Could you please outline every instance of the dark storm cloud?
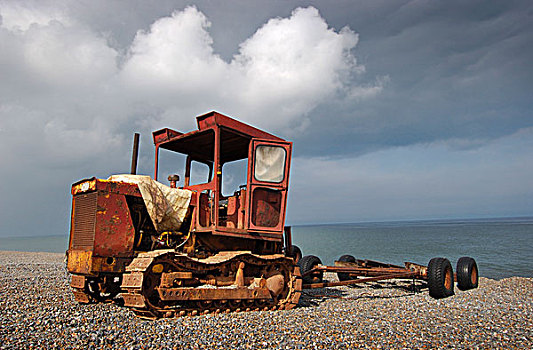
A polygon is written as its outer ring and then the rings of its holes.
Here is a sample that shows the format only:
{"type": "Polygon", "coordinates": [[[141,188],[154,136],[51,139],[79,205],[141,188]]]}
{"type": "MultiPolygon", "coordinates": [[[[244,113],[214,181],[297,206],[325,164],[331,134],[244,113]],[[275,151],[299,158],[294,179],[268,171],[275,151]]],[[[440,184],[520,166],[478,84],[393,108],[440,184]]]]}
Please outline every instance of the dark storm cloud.
{"type": "Polygon", "coordinates": [[[404,2],[401,6],[388,6],[388,2],[381,7],[373,2],[372,8],[355,9],[350,15],[335,13],[334,7],[323,11],[326,18],[334,17],[333,22],[347,20],[350,26],[360,34],[357,56],[366,69],[365,79],[385,74],[389,77],[386,87],[378,98],[351,104],[333,103],[333,108],[322,106],[314,115],[330,114],[330,118],[311,118],[311,124],[316,126],[300,139],[306,146],[301,151],[306,154],[360,153],[385,147],[405,145],[457,138],[487,140],[508,135],[532,125],[531,110],[533,106],[531,95],[533,88],[533,6],[528,2],[417,2],[404,2]],[[337,141],[324,147],[315,141],[323,133],[337,141]]]}

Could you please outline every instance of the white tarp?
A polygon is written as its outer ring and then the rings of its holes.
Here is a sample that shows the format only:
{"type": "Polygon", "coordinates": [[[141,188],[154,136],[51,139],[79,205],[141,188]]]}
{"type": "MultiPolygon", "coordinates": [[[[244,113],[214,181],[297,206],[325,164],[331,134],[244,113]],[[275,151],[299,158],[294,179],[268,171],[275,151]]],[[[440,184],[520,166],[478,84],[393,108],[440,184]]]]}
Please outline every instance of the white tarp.
{"type": "Polygon", "coordinates": [[[149,176],[124,174],[125,175],[113,175],[108,178],[109,181],[131,183],[138,185],[140,191],[148,212],[152,220],[156,230],[159,232],[166,231],[178,231],[186,215],[191,198],[192,191],[184,189],[172,188],[154,180],[149,176]]]}

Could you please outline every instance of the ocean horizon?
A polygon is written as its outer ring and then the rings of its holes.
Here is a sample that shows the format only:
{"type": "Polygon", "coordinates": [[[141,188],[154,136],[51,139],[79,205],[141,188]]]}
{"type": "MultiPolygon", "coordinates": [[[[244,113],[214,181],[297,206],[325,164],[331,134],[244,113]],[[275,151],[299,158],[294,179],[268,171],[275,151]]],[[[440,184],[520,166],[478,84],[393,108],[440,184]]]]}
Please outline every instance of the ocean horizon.
{"type": "MultiPolygon", "coordinates": [[[[292,226],[293,243],[299,246],[304,255],[317,255],[324,264],[330,265],[342,255],[349,254],[359,259],[367,259],[402,265],[405,260],[426,265],[432,257],[447,257],[454,265],[460,256],[470,256],[476,259],[481,276],[498,279],[514,276],[533,277],[533,217],[506,217],[504,218],[448,219],[416,220],[296,225],[292,226]]],[[[9,251],[44,252],[65,253],[68,248],[68,234],[61,235],[13,237],[0,237],[0,250],[9,251]]]]}

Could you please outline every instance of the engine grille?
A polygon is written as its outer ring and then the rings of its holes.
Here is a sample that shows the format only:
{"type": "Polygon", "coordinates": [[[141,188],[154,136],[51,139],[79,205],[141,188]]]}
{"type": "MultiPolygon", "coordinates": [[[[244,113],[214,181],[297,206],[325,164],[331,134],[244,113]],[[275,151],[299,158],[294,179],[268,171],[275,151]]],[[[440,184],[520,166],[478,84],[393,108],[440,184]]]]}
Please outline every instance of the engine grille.
{"type": "Polygon", "coordinates": [[[91,193],[81,194],[74,196],[74,212],[71,248],[74,249],[93,249],[95,228],[97,203],[97,192],[93,192],[91,193]]]}

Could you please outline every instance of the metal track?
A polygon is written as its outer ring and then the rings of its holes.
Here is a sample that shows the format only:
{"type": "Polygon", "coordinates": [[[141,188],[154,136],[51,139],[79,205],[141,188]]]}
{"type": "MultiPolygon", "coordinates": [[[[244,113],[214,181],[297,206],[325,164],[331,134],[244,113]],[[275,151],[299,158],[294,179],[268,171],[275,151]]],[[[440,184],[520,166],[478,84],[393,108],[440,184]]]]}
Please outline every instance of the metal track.
{"type": "MultiPolygon", "coordinates": [[[[127,293],[122,293],[124,305],[132,310],[139,317],[153,319],[165,317],[193,316],[211,313],[224,313],[246,311],[273,310],[288,310],[296,306],[300,297],[302,284],[299,268],[294,265],[293,260],[282,255],[255,255],[248,252],[222,252],[207,259],[195,259],[170,250],[142,253],[129,264],[123,277],[122,288],[127,293]],[[225,282],[220,280],[238,278],[238,266],[240,266],[242,275],[245,266],[254,271],[263,270],[279,271],[284,277],[282,290],[277,297],[272,297],[265,286],[238,286],[238,282],[225,282]],[[169,286],[167,281],[162,278],[161,267],[167,276],[216,275],[213,284],[223,283],[223,286],[206,285],[189,287],[185,286],[169,286]],[[229,273],[229,276],[221,276],[221,272],[229,273]]],[[[262,276],[243,276],[241,280],[254,278],[261,281],[262,276]]]]}

